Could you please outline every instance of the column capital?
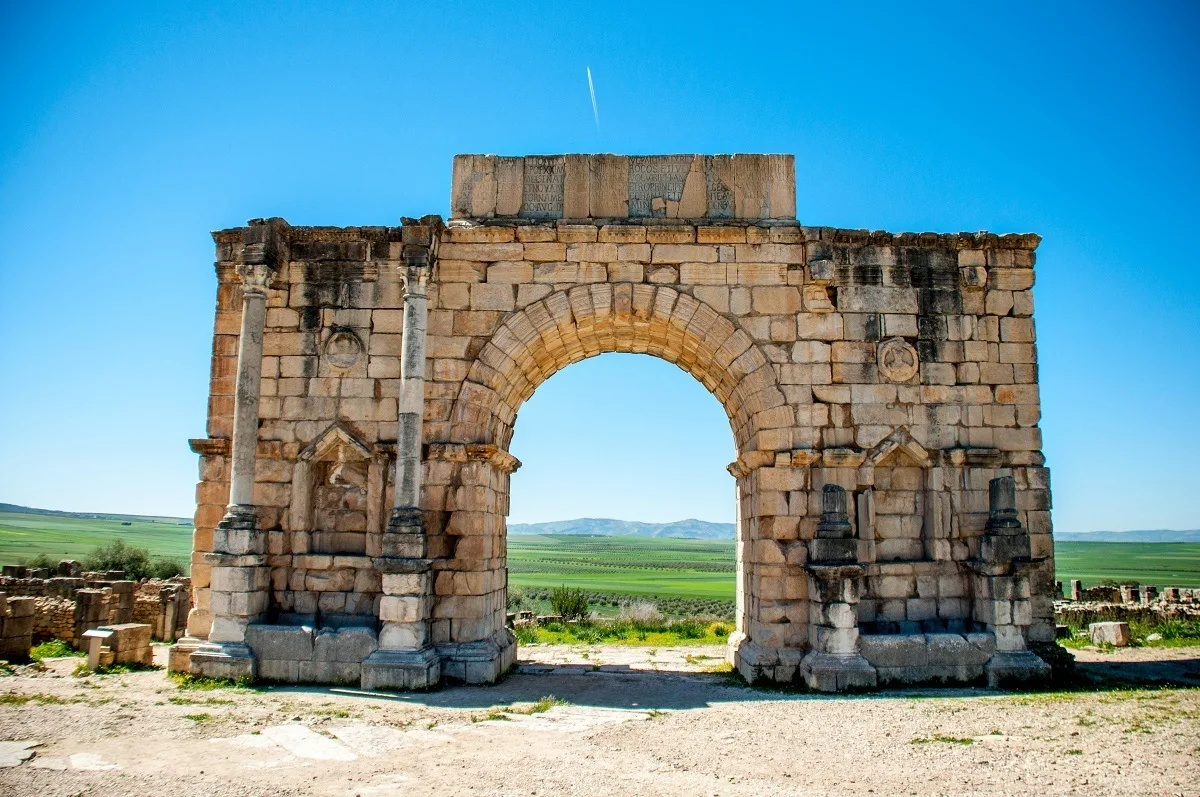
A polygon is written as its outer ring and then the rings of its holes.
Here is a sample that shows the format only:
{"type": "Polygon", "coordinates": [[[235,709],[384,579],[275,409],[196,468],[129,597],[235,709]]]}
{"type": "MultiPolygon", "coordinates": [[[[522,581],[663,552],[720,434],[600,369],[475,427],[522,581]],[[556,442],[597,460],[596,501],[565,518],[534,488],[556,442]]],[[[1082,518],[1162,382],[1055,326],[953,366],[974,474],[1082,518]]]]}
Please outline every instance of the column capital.
{"type": "Polygon", "coordinates": [[[242,280],[243,289],[245,296],[265,296],[271,281],[275,274],[274,269],[264,263],[242,263],[237,266],[238,273],[242,280]]]}
{"type": "Polygon", "coordinates": [[[426,297],[428,280],[431,270],[428,264],[430,260],[428,250],[426,250],[423,257],[412,260],[409,256],[408,247],[405,247],[405,263],[403,267],[404,281],[404,297],[426,297]]]}

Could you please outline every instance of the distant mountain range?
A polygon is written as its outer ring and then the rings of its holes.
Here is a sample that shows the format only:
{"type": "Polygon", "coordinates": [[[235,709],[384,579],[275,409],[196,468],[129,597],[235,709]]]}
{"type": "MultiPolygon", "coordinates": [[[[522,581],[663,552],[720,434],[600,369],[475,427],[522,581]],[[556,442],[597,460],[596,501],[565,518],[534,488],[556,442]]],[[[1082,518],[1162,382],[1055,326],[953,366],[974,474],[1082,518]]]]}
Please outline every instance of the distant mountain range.
{"type": "Polygon", "coordinates": [[[558,534],[604,536],[628,536],[720,540],[735,540],[735,526],[731,523],[717,523],[691,519],[667,523],[652,523],[599,518],[581,518],[572,520],[528,524],[518,523],[509,524],[508,529],[510,534],[524,535],[531,534],[558,534]]]}
{"type": "Polygon", "coordinates": [[[1195,530],[1142,530],[1120,531],[1070,532],[1055,532],[1054,537],[1056,541],[1065,542],[1127,542],[1160,543],[1200,542],[1200,529],[1195,530]]]}
{"type": "MultiPolygon", "coordinates": [[[[577,519],[539,523],[512,523],[508,525],[508,533],[518,535],[552,534],[726,540],[735,540],[735,525],[731,523],[719,523],[690,519],[666,523],[653,523],[602,518],[581,518],[577,519]]],[[[1055,532],[1055,539],[1060,542],[1126,542],[1161,543],[1200,542],[1200,529],[1190,530],[1151,530],[1072,532],[1055,532]]],[[[0,512],[9,512],[113,520],[147,521],[189,526],[192,519],[125,514],[89,513],[39,509],[0,502],[0,512]]]]}
{"type": "MultiPolygon", "coordinates": [[[[735,540],[735,526],[731,523],[715,523],[691,519],[667,523],[650,523],[600,518],[581,518],[572,520],[529,524],[513,523],[508,526],[509,534],[556,534],[606,536],[625,536],[725,540],[735,540]]],[[[1062,542],[1126,542],[1159,543],[1200,542],[1200,530],[1135,530],[1131,531],[1063,532],[1055,534],[1055,540],[1062,542]]]]}
{"type": "Polygon", "coordinates": [[[0,512],[7,512],[23,514],[32,514],[83,519],[92,519],[126,521],[139,521],[165,523],[190,526],[193,522],[191,518],[184,518],[165,516],[147,516],[131,514],[122,514],[87,512],[74,512],[34,508],[0,502],[0,512]]]}

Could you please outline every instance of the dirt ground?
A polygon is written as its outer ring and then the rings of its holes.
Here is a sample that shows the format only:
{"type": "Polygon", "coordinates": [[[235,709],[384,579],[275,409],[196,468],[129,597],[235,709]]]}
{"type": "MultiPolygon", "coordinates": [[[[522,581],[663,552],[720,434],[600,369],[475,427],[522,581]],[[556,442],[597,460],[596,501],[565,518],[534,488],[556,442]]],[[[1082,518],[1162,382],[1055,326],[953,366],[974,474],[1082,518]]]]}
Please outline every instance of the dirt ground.
{"type": "Polygon", "coordinates": [[[160,670],[78,678],[69,675],[79,659],[54,661],[43,673],[25,667],[0,680],[0,794],[11,795],[470,795],[1087,794],[1200,795],[1200,689],[1188,686],[1127,688],[1128,681],[1200,684],[1200,648],[1079,651],[1080,668],[1096,686],[1066,693],[1000,694],[977,689],[894,690],[868,696],[832,697],[748,688],[721,671],[721,648],[523,647],[520,669],[495,688],[454,687],[430,694],[384,695],[349,689],[301,688],[182,690],[160,670]],[[534,701],[550,694],[564,703],[530,714],[534,701]]]}

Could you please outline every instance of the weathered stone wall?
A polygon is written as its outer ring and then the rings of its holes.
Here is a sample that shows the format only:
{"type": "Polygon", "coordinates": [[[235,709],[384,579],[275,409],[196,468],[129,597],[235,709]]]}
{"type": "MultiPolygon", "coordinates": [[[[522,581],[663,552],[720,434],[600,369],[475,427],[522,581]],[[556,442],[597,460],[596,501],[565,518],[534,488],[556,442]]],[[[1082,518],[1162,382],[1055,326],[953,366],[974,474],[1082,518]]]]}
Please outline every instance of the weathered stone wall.
{"type": "Polygon", "coordinates": [[[150,579],[139,582],[124,580],[124,572],[83,573],[75,562],[63,561],[57,571],[77,574],[73,576],[50,576],[51,571],[14,567],[6,568],[12,575],[0,577],[0,592],[13,597],[33,598],[32,635],[35,641],[58,639],[76,644],[84,631],[106,625],[136,623],[149,625],[155,638],[173,640],[184,631],[190,603],[191,581],[185,577],[163,581],[150,579]]]}
{"type": "MultiPolygon", "coordinates": [[[[795,219],[791,160],[762,155],[730,160],[686,156],[652,164],[599,156],[513,159],[465,156],[455,161],[454,218],[437,236],[428,294],[421,506],[433,574],[431,640],[446,657],[445,674],[464,678],[470,663],[453,664],[466,646],[511,647],[504,625],[505,541],[510,475],[519,465],[508,452],[519,408],[545,379],[570,363],[605,352],[647,353],[677,364],[704,384],[725,408],[738,453],[730,468],[738,484],[738,629],[732,641],[743,673],[791,681],[804,651],[853,646],[856,633],[995,632],[1002,652],[1054,638],[1049,478],[1043,465],[1032,292],[1037,235],[899,234],[802,226],[795,219]],[[847,518],[865,576],[844,608],[815,610],[807,568],[827,484],[849,493],[847,518]],[[1003,475],[1015,482],[1014,524],[1028,545],[1012,548],[1007,559],[1029,559],[1018,574],[994,568],[981,576],[973,562],[997,560],[989,531],[989,483],[1003,475]]],[[[382,603],[376,569],[393,488],[403,319],[402,228],[303,228],[280,225],[280,267],[267,291],[254,500],[258,528],[266,530],[271,622],[405,621],[411,607],[382,603]]],[[[244,256],[245,229],[216,232],[218,290],[207,439],[192,441],[201,458],[192,571],[196,595],[188,632],[204,637],[212,618],[208,553],[227,502],[241,298],[237,269],[244,256]]]]}

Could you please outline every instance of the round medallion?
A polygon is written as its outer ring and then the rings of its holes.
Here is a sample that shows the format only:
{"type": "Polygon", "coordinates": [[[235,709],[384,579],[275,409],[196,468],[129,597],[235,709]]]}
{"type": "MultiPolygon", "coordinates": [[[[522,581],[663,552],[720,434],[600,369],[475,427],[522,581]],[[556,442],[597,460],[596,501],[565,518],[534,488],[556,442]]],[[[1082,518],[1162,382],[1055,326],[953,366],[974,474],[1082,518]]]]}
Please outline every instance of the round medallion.
{"type": "Polygon", "coordinates": [[[919,367],[919,361],[917,351],[908,342],[901,338],[893,338],[881,343],[878,348],[877,360],[880,373],[888,380],[894,382],[907,382],[917,374],[919,367]]]}
{"type": "Polygon", "coordinates": [[[359,339],[354,333],[345,330],[334,332],[325,343],[325,357],[330,364],[337,368],[350,368],[359,360],[364,347],[359,339]]]}

